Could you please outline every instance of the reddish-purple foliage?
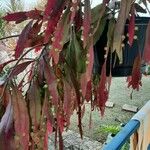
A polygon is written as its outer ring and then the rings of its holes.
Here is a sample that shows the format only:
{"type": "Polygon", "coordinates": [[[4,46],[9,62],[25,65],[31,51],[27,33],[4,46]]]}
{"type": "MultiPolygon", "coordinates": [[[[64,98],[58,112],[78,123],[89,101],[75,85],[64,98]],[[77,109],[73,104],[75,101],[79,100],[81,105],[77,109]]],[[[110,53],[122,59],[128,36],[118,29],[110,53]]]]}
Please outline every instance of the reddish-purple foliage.
{"type": "Polygon", "coordinates": [[[27,150],[29,149],[29,118],[28,111],[26,105],[26,103],[23,97],[21,92],[15,87],[12,87],[12,97],[13,113],[14,123],[16,138],[18,137],[20,139],[14,142],[16,142],[16,149],[19,145],[19,147],[23,147],[21,148],[27,150]]]}
{"type": "Polygon", "coordinates": [[[105,105],[106,102],[108,98],[108,91],[106,86],[107,82],[106,71],[106,60],[105,63],[103,65],[101,73],[100,82],[98,86],[97,97],[97,105],[99,106],[101,113],[102,117],[104,115],[105,105]]]}
{"type": "Polygon", "coordinates": [[[85,98],[88,103],[91,99],[92,97],[92,81],[90,81],[92,80],[88,81],[86,88],[86,93],[85,98]]]}
{"type": "Polygon", "coordinates": [[[25,47],[25,45],[28,39],[28,35],[32,27],[32,25],[33,21],[30,21],[22,31],[17,42],[16,48],[15,51],[15,58],[19,58],[21,54],[22,54],[25,47]]]}
{"type": "Polygon", "coordinates": [[[129,38],[129,42],[130,46],[132,46],[134,38],[135,30],[135,15],[134,8],[132,8],[132,12],[130,13],[132,13],[130,19],[128,28],[129,38]]]}
{"type": "Polygon", "coordinates": [[[133,89],[135,89],[139,90],[139,87],[142,86],[141,80],[142,76],[141,71],[141,56],[139,53],[138,56],[135,58],[133,67],[132,71],[132,75],[128,84],[128,87],[132,86],[133,89]]]}
{"type": "Polygon", "coordinates": [[[9,22],[12,21],[16,21],[14,22],[19,23],[23,21],[27,20],[26,12],[15,12],[17,13],[8,14],[4,17],[2,18],[5,20],[9,22]]]}
{"type": "MultiPolygon", "coordinates": [[[[10,145],[13,145],[17,148],[26,150],[30,149],[32,150],[36,148],[48,150],[48,135],[55,131],[55,146],[59,145],[59,150],[63,149],[63,143],[62,132],[69,127],[71,116],[75,110],[77,111],[79,132],[83,137],[82,124],[82,119],[86,110],[85,100],[91,103],[91,112],[98,106],[103,116],[105,108],[105,104],[108,98],[111,81],[111,72],[109,77],[106,76],[106,59],[101,71],[100,81],[97,79],[93,81],[94,76],[93,75],[94,52],[93,47],[94,40],[93,35],[99,34],[97,29],[98,27],[102,28],[104,16],[108,13],[106,6],[109,5],[109,0],[103,0],[103,4],[92,10],[92,13],[99,11],[100,15],[91,18],[91,13],[90,0],[74,0],[70,1],[56,0],[48,0],[44,11],[35,9],[30,11],[7,14],[3,19],[7,21],[14,21],[17,23],[27,20],[27,24],[22,31],[19,37],[15,51],[15,59],[14,67],[12,67],[5,81],[0,84],[0,93],[2,93],[2,107],[4,107],[3,116],[0,123],[0,129],[3,131],[8,131],[8,134],[0,136],[0,141],[1,147],[8,150],[13,148],[5,148],[6,143],[1,142],[1,139],[5,139],[8,137],[10,145]],[[27,53],[32,50],[37,51],[36,58],[25,58],[27,53]],[[18,77],[30,65],[29,71],[26,72],[19,82],[16,82],[16,76],[18,77]],[[10,94],[11,96],[11,106],[9,99],[10,94]]],[[[122,20],[125,22],[128,12],[124,12],[126,9],[131,12],[128,31],[129,33],[129,43],[132,45],[134,37],[135,16],[134,9],[130,10],[130,9],[125,0],[121,5],[120,13],[123,14],[121,19],[117,23],[117,27],[123,27],[122,20]],[[128,7],[125,9],[124,5],[128,7]]],[[[137,56],[134,62],[132,76],[128,82],[133,89],[138,89],[141,84],[141,75],[140,70],[141,60],[140,56],[137,56]]],[[[150,25],[148,25],[144,56],[146,62],[150,62],[149,47],[149,33],[150,25]]],[[[110,37],[107,45],[110,49],[113,45],[111,36],[120,38],[121,31],[118,36],[116,31],[116,35],[106,35],[110,37]]],[[[13,61],[11,60],[0,65],[0,72],[3,71],[4,67],[13,61]]],[[[91,129],[92,119],[92,113],[90,113],[90,121],[89,126],[91,129]]],[[[117,54],[122,54],[116,50],[117,54]]],[[[119,49],[120,45],[115,46],[119,49]]]]}
{"type": "Polygon", "coordinates": [[[24,71],[27,67],[28,66],[34,61],[28,61],[23,63],[22,63],[18,65],[12,70],[10,78],[14,77],[15,76],[16,76],[24,71]]]}
{"type": "Polygon", "coordinates": [[[85,5],[84,8],[84,12],[83,27],[83,40],[84,38],[83,43],[84,49],[87,45],[88,40],[87,42],[90,33],[91,23],[91,14],[90,10],[91,12],[90,4],[90,0],[86,0],[84,1],[85,5]]]}

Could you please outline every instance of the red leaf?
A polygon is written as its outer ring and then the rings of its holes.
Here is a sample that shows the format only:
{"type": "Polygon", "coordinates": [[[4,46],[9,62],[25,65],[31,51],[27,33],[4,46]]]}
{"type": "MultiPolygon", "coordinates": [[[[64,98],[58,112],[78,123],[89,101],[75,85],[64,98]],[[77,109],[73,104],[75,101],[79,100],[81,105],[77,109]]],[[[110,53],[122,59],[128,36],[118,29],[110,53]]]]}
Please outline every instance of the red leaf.
{"type": "Polygon", "coordinates": [[[132,12],[130,13],[132,13],[130,19],[128,28],[129,38],[129,45],[132,46],[134,38],[135,30],[135,17],[134,8],[132,8],[132,12]]]}
{"type": "Polygon", "coordinates": [[[49,112],[48,107],[49,109],[49,102],[48,104],[49,97],[48,92],[49,91],[45,90],[44,103],[43,101],[42,112],[41,127],[42,125],[43,121],[42,118],[43,120],[45,115],[49,120],[49,112]]]}
{"type": "Polygon", "coordinates": [[[47,122],[47,132],[49,136],[53,131],[53,128],[49,120],[47,122]]]}
{"type": "Polygon", "coordinates": [[[49,95],[47,89],[45,92],[45,96],[42,109],[42,113],[41,124],[41,128],[43,128],[43,121],[45,121],[45,115],[47,119],[46,124],[46,129],[44,141],[44,145],[43,149],[46,150],[48,149],[48,142],[49,144],[48,139],[51,134],[52,134],[53,130],[53,126],[52,121],[53,117],[49,115],[50,110],[49,112],[49,110],[50,106],[49,108],[50,105],[48,101],[49,99],[49,95]]]}
{"type": "Polygon", "coordinates": [[[44,68],[45,70],[44,61],[42,57],[39,61],[37,68],[37,72],[38,80],[39,85],[43,85],[44,77],[44,68]]]}
{"type": "Polygon", "coordinates": [[[15,87],[12,87],[12,101],[13,109],[14,123],[16,135],[17,137],[18,135],[19,139],[20,140],[16,141],[16,147],[18,146],[23,149],[28,150],[29,146],[28,148],[29,140],[29,119],[27,107],[26,103],[23,97],[21,92],[15,87]]]}
{"type": "Polygon", "coordinates": [[[135,58],[132,71],[132,77],[130,82],[129,80],[128,87],[132,86],[133,89],[135,89],[139,90],[139,86],[142,86],[141,80],[142,76],[141,71],[141,56],[139,53],[138,56],[135,58]]]}
{"type": "Polygon", "coordinates": [[[79,0],[77,0],[76,3],[73,3],[72,1],[70,9],[72,9],[70,19],[70,23],[73,23],[75,18],[78,7],[79,3],[79,0]]]}
{"type": "Polygon", "coordinates": [[[81,107],[83,102],[82,101],[81,95],[79,81],[74,77],[76,76],[72,75],[70,76],[75,90],[76,96],[77,111],[78,119],[78,124],[79,132],[82,139],[83,137],[82,122],[81,118],[82,120],[81,116],[82,117],[81,111],[81,107]]]}
{"type": "Polygon", "coordinates": [[[49,16],[52,12],[52,11],[56,4],[57,0],[48,0],[46,6],[44,14],[45,19],[46,18],[50,17],[49,16]]]}
{"type": "Polygon", "coordinates": [[[35,51],[37,54],[40,50],[41,51],[42,46],[37,47],[35,49],[35,51]]]}
{"type": "Polygon", "coordinates": [[[126,80],[126,82],[130,82],[132,78],[132,76],[128,76],[126,80]]]}
{"type": "Polygon", "coordinates": [[[4,107],[8,107],[7,106],[9,102],[9,95],[10,97],[9,90],[7,89],[5,89],[5,84],[1,84],[3,85],[0,85],[0,95],[2,99],[2,104],[4,107]]]}
{"type": "MultiPolygon", "coordinates": [[[[76,14],[74,19],[75,21],[76,26],[76,30],[79,31],[83,23],[82,13],[81,8],[79,8],[79,10],[76,14]]],[[[80,7],[82,6],[78,6],[80,7]]]]}
{"type": "Polygon", "coordinates": [[[74,109],[74,104],[76,100],[74,95],[73,97],[73,90],[71,86],[66,82],[64,84],[64,112],[65,116],[66,126],[67,128],[70,124],[70,118],[73,113],[74,109]]]}
{"type": "Polygon", "coordinates": [[[15,58],[19,58],[21,54],[22,54],[25,47],[26,42],[28,39],[28,35],[31,29],[33,21],[30,21],[22,31],[19,37],[16,48],[15,53],[15,58]]]}
{"type": "Polygon", "coordinates": [[[68,14],[68,10],[64,10],[66,11],[62,14],[62,16],[57,24],[57,26],[54,33],[54,37],[52,38],[52,42],[51,49],[49,54],[53,59],[55,64],[57,64],[59,60],[59,57],[62,58],[60,61],[62,60],[63,62],[63,53],[61,56],[61,52],[64,44],[65,44],[67,38],[68,40],[69,28],[70,24],[69,23],[69,19],[70,11],[68,14]]]}
{"type": "Polygon", "coordinates": [[[45,77],[47,85],[48,85],[48,88],[51,96],[52,102],[56,107],[58,104],[58,100],[57,85],[56,78],[52,69],[49,65],[45,63],[44,77],[45,77]]]}
{"type": "Polygon", "coordinates": [[[92,97],[92,84],[91,80],[89,81],[88,82],[86,88],[86,93],[85,98],[88,103],[91,99],[92,97]]]}
{"type": "Polygon", "coordinates": [[[88,84],[87,78],[87,74],[86,73],[82,75],[81,76],[81,81],[80,79],[81,85],[82,95],[84,98],[86,94],[87,82],[88,84]]]}
{"type": "Polygon", "coordinates": [[[32,79],[34,75],[34,64],[36,63],[32,63],[31,65],[31,69],[30,69],[27,81],[30,82],[31,82],[32,79]]]}
{"type": "Polygon", "coordinates": [[[103,4],[104,3],[108,4],[110,0],[103,0],[103,4]]]}
{"type": "Polygon", "coordinates": [[[16,76],[21,73],[26,69],[28,65],[29,65],[34,61],[28,61],[23,63],[22,63],[16,66],[12,71],[10,78],[16,76]]]}
{"type": "Polygon", "coordinates": [[[45,19],[49,19],[51,17],[55,17],[60,10],[62,11],[64,8],[63,9],[64,5],[64,2],[65,4],[64,0],[51,0],[53,1],[48,1],[47,5],[46,6],[44,17],[45,19]]]}
{"type": "Polygon", "coordinates": [[[50,39],[48,39],[52,36],[51,35],[54,31],[57,24],[58,19],[59,21],[59,16],[57,15],[56,17],[51,19],[52,20],[49,20],[45,31],[45,35],[44,42],[47,43],[48,43],[50,39]]]}
{"type": "Polygon", "coordinates": [[[60,112],[57,112],[57,124],[61,133],[64,131],[64,122],[65,124],[64,119],[63,113],[59,110],[58,111],[60,112]]]}
{"type": "Polygon", "coordinates": [[[36,38],[41,29],[42,24],[42,20],[41,22],[37,21],[33,24],[33,25],[29,32],[28,37],[29,39],[36,38]]]}
{"type": "Polygon", "coordinates": [[[32,47],[38,46],[36,47],[42,46],[44,41],[44,37],[40,35],[36,35],[38,36],[34,36],[33,38],[26,41],[25,48],[32,47]]]}
{"type": "MultiPolygon", "coordinates": [[[[52,102],[56,107],[58,104],[58,96],[57,87],[56,83],[52,83],[51,85],[48,85],[48,88],[51,96],[52,102]]],[[[56,81],[55,80],[55,82],[56,82],[56,81]]]]}
{"type": "Polygon", "coordinates": [[[10,21],[16,21],[14,22],[19,23],[23,21],[27,20],[26,12],[14,12],[16,13],[8,14],[4,17],[2,18],[5,20],[9,22],[10,21]]]}
{"type": "Polygon", "coordinates": [[[31,118],[32,126],[34,126],[34,131],[38,131],[36,130],[38,129],[40,125],[41,113],[41,102],[40,93],[39,89],[40,89],[38,85],[37,81],[33,81],[28,91],[27,96],[27,97],[29,101],[29,106],[30,114],[31,118]]]}
{"type": "Polygon", "coordinates": [[[83,27],[83,45],[85,49],[86,46],[88,41],[87,40],[89,36],[90,32],[91,18],[91,11],[90,4],[90,0],[84,0],[85,5],[84,8],[84,12],[83,27]]]}
{"type": "Polygon", "coordinates": [[[54,0],[52,1],[48,1],[48,3],[46,9],[45,8],[46,17],[48,17],[52,10],[52,12],[52,13],[50,17],[50,19],[48,19],[48,22],[47,27],[45,31],[45,43],[49,42],[49,38],[53,35],[50,35],[54,32],[56,25],[57,27],[58,20],[59,20],[63,10],[64,10],[64,3],[63,5],[64,1],[62,0],[58,0],[55,2],[54,0]],[[52,9],[52,8],[55,3],[55,7],[52,9]]]}
{"type": "Polygon", "coordinates": [[[14,128],[12,127],[9,131],[8,133],[4,133],[0,134],[0,146],[1,150],[15,150],[14,135],[14,128]]]}
{"type": "Polygon", "coordinates": [[[56,77],[55,77],[53,69],[46,63],[44,63],[44,69],[45,67],[44,74],[44,75],[48,85],[50,85],[54,82],[56,81],[56,77]]]}
{"type": "Polygon", "coordinates": [[[146,32],[146,38],[145,43],[144,54],[144,58],[145,62],[150,63],[150,21],[149,21],[146,32]]]}
{"type": "Polygon", "coordinates": [[[43,146],[44,150],[48,150],[48,146],[49,140],[48,142],[49,134],[50,136],[53,131],[53,128],[51,123],[48,119],[47,121],[46,128],[46,133],[44,143],[44,148],[43,146]]]}
{"type": "Polygon", "coordinates": [[[59,59],[59,54],[61,51],[63,47],[63,41],[64,27],[65,29],[64,25],[65,25],[64,22],[65,24],[64,20],[60,20],[58,24],[54,33],[54,37],[52,43],[52,47],[49,54],[54,60],[55,64],[57,64],[59,59]]]}
{"type": "Polygon", "coordinates": [[[36,10],[33,10],[26,12],[26,16],[30,19],[32,19],[37,20],[35,19],[39,20],[43,18],[43,14],[42,16],[43,11],[35,9],[36,10]]]}
{"type": "Polygon", "coordinates": [[[106,60],[105,63],[103,65],[101,73],[100,81],[98,89],[97,97],[98,105],[100,109],[102,117],[104,115],[105,105],[106,102],[108,98],[108,91],[106,85],[107,81],[105,80],[107,79],[106,74],[106,60]]]}
{"type": "Polygon", "coordinates": [[[92,36],[90,40],[90,45],[87,56],[87,63],[88,61],[87,72],[86,70],[87,74],[86,72],[87,76],[87,81],[90,81],[91,80],[93,67],[94,61],[94,54],[93,45],[93,41],[92,36]]]}

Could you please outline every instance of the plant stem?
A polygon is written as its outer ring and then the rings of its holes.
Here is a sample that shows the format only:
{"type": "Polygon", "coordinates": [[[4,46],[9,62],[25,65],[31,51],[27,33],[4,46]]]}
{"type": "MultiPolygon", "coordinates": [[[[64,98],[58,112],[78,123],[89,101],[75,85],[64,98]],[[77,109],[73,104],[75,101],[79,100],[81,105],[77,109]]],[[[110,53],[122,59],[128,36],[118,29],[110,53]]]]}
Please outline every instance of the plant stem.
{"type": "Polygon", "coordinates": [[[19,34],[17,35],[13,35],[1,38],[0,37],[0,41],[3,40],[11,38],[18,37],[21,35],[19,34]]]}

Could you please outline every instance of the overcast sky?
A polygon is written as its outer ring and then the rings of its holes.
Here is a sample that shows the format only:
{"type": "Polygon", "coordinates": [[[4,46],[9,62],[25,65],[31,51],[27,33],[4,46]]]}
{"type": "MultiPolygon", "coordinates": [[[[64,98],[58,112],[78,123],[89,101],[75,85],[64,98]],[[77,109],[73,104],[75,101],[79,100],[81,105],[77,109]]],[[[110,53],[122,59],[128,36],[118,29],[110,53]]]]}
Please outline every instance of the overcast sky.
{"type": "MultiPolygon", "coordinates": [[[[25,9],[30,9],[32,5],[33,6],[36,4],[37,0],[22,0],[25,4],[25,9]]],[[[91,0],[92,7],[96,6],[97,5],[103,1],[101,0],[91,0]]],[[[4,3],[10,1],[8,0],[0,0],[0,5],[4,5],[4,3]]],[[[146,15],[144,13],[144,16],[147,16],[150,17],[150,14],[146,14],[146,15]]],[[[150,4],[148,4],[149,10],[150,8],[150,4]]],[[[142,15],[143,17],[143,14],[142,15]]]]}
{"type": "MultiPolygon", "coordinates": [[[[102,2],[102,0],[91,0],[92,4],[92,6],[94,6],[102,2]]],[[[26,5],[29,5],[33,3],[36,3],[36,0],[24,0],[26,3],[26,5]]]]}
{"type": "MultiPolygon", "coordinates": [[[[38,1],[36,0],[21,0],[24,1],[25,5],[26,8],[30,7],[36,3],[38,1]]],[[[101,3],[102,0],[91,0],[92,4],[92,6],[94,6],[100,3],[101,3]]],[[[9,0],[0,0],[0,4],[2,5],[3,3],[3,6],[5,2],[9,0]]]]}

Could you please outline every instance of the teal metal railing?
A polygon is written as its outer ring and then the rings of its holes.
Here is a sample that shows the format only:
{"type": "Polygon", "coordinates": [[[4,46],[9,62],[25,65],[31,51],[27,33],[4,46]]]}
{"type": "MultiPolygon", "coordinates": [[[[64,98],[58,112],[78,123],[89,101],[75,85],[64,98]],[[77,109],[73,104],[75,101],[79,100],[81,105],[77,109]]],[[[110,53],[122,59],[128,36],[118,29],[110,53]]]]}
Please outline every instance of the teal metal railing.
{"type": "Polygon", "coordinates": [[[122,147],[134,132],[139,128],[140,124],[140,122],[136,120],[133,120],[133,119],[129,121],[122,129],[110,142],[111,143],[106,144],[103,149],[104,150],[120,150],[122,147]]]}
{"type": "MultiPolygon", "coordinates": [[[[144,105],[141,110],[138,111],[133,117],[121,130],[109,143],[104,146],[103,150],[120,150],[130,137],[140,126],[140,121],[133,118],[137,118],[134,116],[141,116],[143,117],[140,119],[144,119],[143,113],[145,116],[146,114],[145,110],[149,112],[150,110],[150,101],[148,102],[146,102],[148,103],[144,105]]],[[[147,149],[148,150],[150,150],[150,144],[147,149]]]]}

